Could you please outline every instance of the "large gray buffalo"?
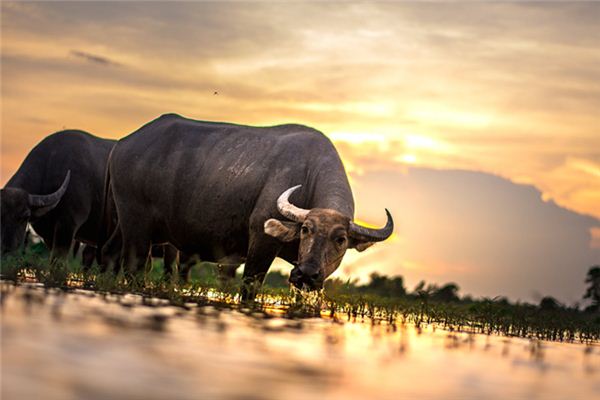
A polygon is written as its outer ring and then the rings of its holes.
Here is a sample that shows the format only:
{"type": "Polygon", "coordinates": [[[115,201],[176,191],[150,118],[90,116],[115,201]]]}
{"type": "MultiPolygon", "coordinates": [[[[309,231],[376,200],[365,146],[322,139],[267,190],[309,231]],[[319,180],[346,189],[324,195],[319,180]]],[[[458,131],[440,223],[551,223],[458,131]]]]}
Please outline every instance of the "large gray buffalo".
{"type": "Polygon", "coordinates": [[[111,153],[108,168],[108,189],[114,198],[120,224],[104,247],[109,249],[116,242],[122,243],[124,262],[131,272],[143,268],[150,244],[171,242],[183,252],[199,255],[202,260],[231,265],[245,263],[242,298],[252,299],[275,257],[279,256],[294,265],[289,282],[300,288],[317,289],[322,287],[324,279],[337,269],[347,249],[352,248],[362,251],[374,243],[388,238],[393,230],[392,216],[387,212],[387,223],[382,229],[369,229],[353,222],[354,201],[344,167],[331,141],[319,131],[300,125],[284,125],[269,127],[257,127],[191,120],[170,113],[152,121],[118,142],[111,153]]]}
{"type": "Polygon", "coordinates": [[[61,258],[67,256],[75,240],[90,244],[96,244],[102,220],[103,185],[107,160],[115,141],[99,138],[81,130],[65,130],[50,135],[33,148],[16,172],[1,191],[1,249],[3,254],[17,250],[23,243],[27,224],[30,223],[37,234],[41,236],[50,249],[52,258],[61,258]]]}

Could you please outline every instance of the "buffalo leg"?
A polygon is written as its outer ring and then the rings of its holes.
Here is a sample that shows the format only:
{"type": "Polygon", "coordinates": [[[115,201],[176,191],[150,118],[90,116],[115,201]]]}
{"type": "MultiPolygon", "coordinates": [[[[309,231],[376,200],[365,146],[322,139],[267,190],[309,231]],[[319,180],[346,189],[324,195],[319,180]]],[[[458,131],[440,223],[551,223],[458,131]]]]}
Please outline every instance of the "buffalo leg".
{"type": "Polygon", "coordinates": [[[77,241],[74,241],[72,250],[72,254],[74,258],[76,258],[78,254],[79,250],[81,246],[81,242],[77,241]]]}
{"type": "Polygon", "coordinates": [[[222,284],[226,284],[230,282],[235,278],[236,274],[237,268],[239,268],[240,264],[218,264],[218,278],[222,284]]]}
{"type": "Polygon", "coordinates": [[[66,259],[71,252],[74,240],[75,227],[71,224],[67,224],[66,222],[59,222],[56,226],[54,232],[54,236],[52,242],[51,254],[50,259],[53,261],[59,259],[66,259]]]}
{"type": "Polygon", "coordinates": [[[189,263],[180,263],[178,271],[179,275],[180,281],[186,283],[189,281],[190,277],[190,272],[194,264],[193,262],[189,263]]]}
{"type": "Polygon", "coordinates": [[[162,246],[163,255],[162,253],[164,268],[165,278],[170,278],[173,274],[173,265],[177,267],[180,282],[187,282],[188,280],[190,270],[194,263],[192,258],[177,250],[177,248],[169,244],[167,244],[162,246]]]}
{"type": "Polygon", "coordinates": [[[107,241],[102,247],[100,251],[100,256],[101,272],[105,272],[108,270],[112,270],[115,274],[119,272],[121,261],[122,237],[121,231],[118,225],[113,231],[110,237],[107,241]]]}
{"type": "Polygon", "coordinates": [[[93,246],[85,244],[83,248],[82,253],[82,263],[85,269],[85,270],[89,270],[91,268],[96,257],[96,248],[93,246]]]}
{"type": "Polygon", "coordinates": [[[163,251],[162,258],[163,258],[164,270],[165,277],[171,277],[173,272],[173,265],[175,265],[177,261],[177,257],[178,251],[174,246],[169,244],[161,245],[163,251]]]}
{"type": "Polygon", "coordinates": [[[190,272],[192,268],[196,263],[197,257],[180,251],[179,253],[178,268],[179,278],[181,282],[189,282],[190,272]]]}
{"type": "Polygon", "coordinates": [[[123,239],[122,255],[123,257],[123,264],[125,271],[133,275],[144,271],[150,255],[151,249],[151,241],[149,236],[147,236],[150,231],[147,227],[141,226],[139,222],[141,218],[128,220],[122,219],[119,223],[123,239]]]}
{"type": "Polygon", "coordinates": [[[123,257],[123,264],[125,271],[133,275],[144,271],[149,258],[151,245],[150,240],[144,240],[141,238],[135,238],[135,240],[128,240],[124,235],[122,251],[123,257]]]}
{"type": "Polygon", "coordinates": [[[243,302],[253,302],[263,282],[267,272],[270,266],[277,255],[280,247],[275,241],[268,238],[263,234],[251,234],[250,244],[244,269],[241,296],[243,302]]]}

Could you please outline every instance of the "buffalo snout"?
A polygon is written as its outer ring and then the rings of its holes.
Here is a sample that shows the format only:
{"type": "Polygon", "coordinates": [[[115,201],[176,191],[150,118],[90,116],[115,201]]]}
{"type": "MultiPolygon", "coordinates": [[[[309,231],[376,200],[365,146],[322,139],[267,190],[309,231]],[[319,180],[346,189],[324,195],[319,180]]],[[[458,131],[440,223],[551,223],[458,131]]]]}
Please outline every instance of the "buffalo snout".
{"type": "Polygon", "coordinates": [[[324,276],[321,270],[318,266],[310,264],[302,264],[293,268],[290,274],[289,282],[299,289],[317,290],[323,287],[324,276]]]}

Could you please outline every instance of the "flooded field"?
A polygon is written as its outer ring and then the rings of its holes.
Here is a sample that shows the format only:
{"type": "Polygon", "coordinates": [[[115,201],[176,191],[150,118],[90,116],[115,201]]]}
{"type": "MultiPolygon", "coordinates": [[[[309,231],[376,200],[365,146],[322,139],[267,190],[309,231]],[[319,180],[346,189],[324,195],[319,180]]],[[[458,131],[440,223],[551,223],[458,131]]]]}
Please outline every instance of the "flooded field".
{"type": "Polygon", "coordinates": [[[33,285],[21,287],[2,282],[1,356],[2,399],[9,399],[199,399],[297,399],[318,398],[337,399],[394,398],[578,399],[600,397],[600,346],[550,342],[450,332],[432,327],[418,329],[412,325],[394,326],[357,322],[338,322],[323,318],[293,320],[251,311],[189,304],[184,307],[174,307],[161,300],[144,301],[136,295],[106,295],[80,290],[65,292],[33,285]]]}

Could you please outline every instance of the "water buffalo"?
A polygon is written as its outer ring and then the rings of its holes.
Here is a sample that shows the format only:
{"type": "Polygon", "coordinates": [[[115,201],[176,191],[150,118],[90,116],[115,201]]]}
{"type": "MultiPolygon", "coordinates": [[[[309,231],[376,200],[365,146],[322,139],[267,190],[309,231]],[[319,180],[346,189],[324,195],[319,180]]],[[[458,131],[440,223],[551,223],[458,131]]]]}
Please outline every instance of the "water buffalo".
{"type": "MultiPolygon", "coordinates": [[[[51,258],[66,258],[72,245],[75,255],[81,242],[85,244],[82,253],[83,264],[90,267],[96,257],[95,246],[105,230],[110,230],[105,224],[116,224],[116,216],[111,209],[106,209],[107,217],[103,212],[104,182],[108,157],[116,141],[97,137],[81,130],[65,130],[53,134],[45,138],[31,151],[17,171],[1,191],[1,247],[3,255],[16,250],[23,245],[27,223],[31,224],[37,234],[41,237],[51,250],[51,258]]],[[[169,275],[175,262],[177,250],[170,246],[164,249],[157,249],[165,263],[165,270],[169,275]]]]}
{"type": "Polygon", "coordinates": [[[269,127],[257,127],[191,120],[174,114],[166,114],[152,121],[118,142],[111,153],[108,168],[108,188],[114,197],[120,228],[115,231],[104,247],[110,247],[112,241],[122,241],[124,263],[130,271],[141,270],[150,244],[170,242],[183,252],[199,255],[202,260],[231,265],[245,263],[242,298],[251,300],[276,256],[294,264],[289,281],[299,288],[317,289],[322,287],[324,279],[336,270],[348,248],[365,249],[375,242],[386,240],[394,230],[392,218],[388,211],[385,228],[377,229],[365,228],[353,222],[354,200],[344,168],[336,149],[327,137],[317,130],[301,125],[284,125],[269,127]]]}
{"type": "Polygon", "coordinates": [[[98,138],[86,132],[77,130],[65,130],[50,135],[33,148],[17,171],[7,183],[1,194],[2,238],[2,253],[13,251],[22,245],[27,223],[31,224],[37,234],[41,236],[51,250],[51,257],[58,258],[67,256],[75,239],[85,243],[96,243],[101,217],[104,175],[108,155],[115,141],[98,138]]]}

